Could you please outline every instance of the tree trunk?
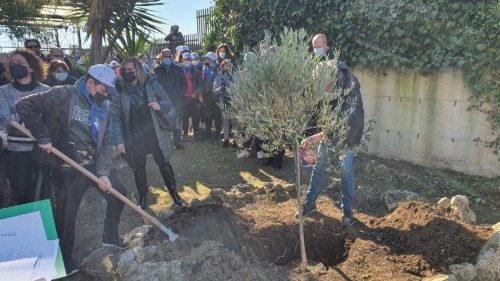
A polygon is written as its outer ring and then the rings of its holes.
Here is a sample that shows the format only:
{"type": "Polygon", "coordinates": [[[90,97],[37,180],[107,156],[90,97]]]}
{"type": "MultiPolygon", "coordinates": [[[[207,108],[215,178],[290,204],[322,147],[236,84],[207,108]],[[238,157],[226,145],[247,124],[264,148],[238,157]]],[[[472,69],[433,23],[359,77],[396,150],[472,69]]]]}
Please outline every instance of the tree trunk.
{"type": "Polygon", "coordinates": [[[78,47],[79,53],[82,54],[82,44],[81,33],[80,24],[77,24],[77,31],[78,47]]]}
{"type": "Polygon", "coordinates": [[[296,178],[296,186],[297,194],[298,208],[299,230],[300,247],[301,257],[301,268],[302,272],[305,272],[307,268],[307,259],[305,243],[304,232],[304,224],[303,209],[302,204],[303,198],[301,188],[300,177],[301,179],[300,172],[300,166],[299,145],[297,141],[294,147],[295,170],[296,178]]]}
{"type": "Polygon", "coordinates": [[[100,34],[98,30],[94,30],[92,33],[91,37],[92,43],[91,41],[90,52],[90,65],[98,64],[103,62],[102,59],[101,55],[102,43],[103,37],[102,39],[102,34],[100,34]]]}

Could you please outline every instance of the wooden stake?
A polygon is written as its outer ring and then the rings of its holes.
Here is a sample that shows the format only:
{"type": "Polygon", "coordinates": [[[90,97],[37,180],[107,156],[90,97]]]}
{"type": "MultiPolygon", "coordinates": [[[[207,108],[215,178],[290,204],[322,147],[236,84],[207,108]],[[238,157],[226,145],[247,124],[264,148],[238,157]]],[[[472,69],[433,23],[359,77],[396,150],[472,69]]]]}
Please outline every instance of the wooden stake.
{"type": "Polygon", "coordinates": [[[299,145],[297,141],[294,150],[295,165],[296,183],[297,196],[298,208],[299,230],[300,247],[301,255],[301,268],[302,272],[306,272],[307,266],[307,259],[305,243],[304,226],[303,208],[302,204],[303,198],[301,190],[300,177],[300,164],[299,145]]]}

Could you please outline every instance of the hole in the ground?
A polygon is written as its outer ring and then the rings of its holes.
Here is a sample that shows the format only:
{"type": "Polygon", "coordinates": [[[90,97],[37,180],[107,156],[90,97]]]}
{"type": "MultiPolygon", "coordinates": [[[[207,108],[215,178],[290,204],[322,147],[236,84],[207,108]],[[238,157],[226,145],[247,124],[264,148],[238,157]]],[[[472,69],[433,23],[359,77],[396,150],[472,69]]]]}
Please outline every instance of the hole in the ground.
{"type": "MultiPolygon", "coordinates": [[[[298,226],[296,222],[284,222],[265,229],[256,228],[252,223],[237,215],[232,210],[216,205],[212,205],[186,209],[176,214],[170,223],[177,232],[188,241],[186,245],[194,246],[208,240],[216,241],[222,244],[227,248],[247,257],[246,254],[256,255],[259,260],[268,262],[283,266],[294,260],[300,260],[300,248],[298,226]]],[[[308,220],[305,226],[306,251],[308,260],[322,263],[327,266],[335,266],[347,259],[347,250],[345,238],[342,234],[338,234],[342,228],[341,224],[336,220],[308,220]]]]}
{"type": "MultiPolygon", "coordinates": [[[[262,259],[277,265],[283,266],[294,260],[300,260],[300,247],[298,229],[297,224],[275,226],[261,231],[256,237],[250,238],[248,243],[254,252],[262,259]]],[[[326,223],[322,222],[312,221],[305,224],[305,236],[306,252],[308,260],[322,263],[327,266],[334,266],[346,260],[347,256],[347,251],[346,242],[343,235],[335,235],[335,233],[339,233],[341,228],[340,224],[332,221],[326,223]]]]}

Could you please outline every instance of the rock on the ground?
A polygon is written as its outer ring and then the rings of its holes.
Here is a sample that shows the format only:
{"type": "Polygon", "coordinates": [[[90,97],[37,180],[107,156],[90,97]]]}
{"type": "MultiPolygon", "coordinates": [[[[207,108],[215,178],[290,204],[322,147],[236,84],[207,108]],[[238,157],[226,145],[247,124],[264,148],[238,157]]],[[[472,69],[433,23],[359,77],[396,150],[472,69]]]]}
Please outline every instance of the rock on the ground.
{"type": "Polygon", "coordinates": [[[461,209],[455,208],[457,207],[452,207],[452,214],[459,219],[469,224],[475,224],[476,222],[476,214],[469,208],[461,209]]]}
{"type": "Polygon", "coordinates": [[[399,190],[395,189],[397,190],[390,190],[384,193],[383,197],[387,208],[390,211],[394,210],[398,205],[401,202],[417,200],[419,199],[419,195],[416,193],[411,191],[405,190],[399,190]]]}
{"type": "Polygon", "coordinates": [[[457,195],[451,198],[451,214],[455,217],[467,223],[471,224],[475,224],[476,222],[476,214],[470,209],[469,205],[469,201],[467,197],[462,195],[457,195]]]}
{"type": "Polygon", "coordinates": [[[496,232],[500,232],[500,222],[498,222],[492,226],[492,229],[496,232]]]}
{"type": "MultiPolygon", "coordinates": [[[[157,253],[157,247],[155,246],[148,246],[146,247],[138,247],[138,248],[135,255],[136,255],[136,260],[141,263],[150,260],[152,260],[156,257],[157,253]]],[[[134,251],[136,250],[135,248],[134,251]]]]}
{"type": "Polygon", "coordinates": [[[459,264],[451,265],[449,268],[450,272],[455,276],[458,281],[471,281],[477,276],[477,272],[473,264],[467,263],[461,263],[463,264],[459,264]]]}
{"type": "Polygon", "coordinates": [[[373,174],[375,177],[382,178],[389,178],[391,173],[388,167],[383,164],[379,164],[373,168],[373,174]]]}
{"type": "Polygon", "coordinates": [[[477,276],[476,280],[487,281],[496,281],[500,280],[500,232],[496,232],[487,242],[483,247],[478,255],[476,265],[477,276]]]}
{"type": "Polygon", "coordinates": [[[103,247],[93,252],[83,260],[81,268],[87,274],[98,280],[112,280],[116,278],[115,274],[114,269],[118,263],[120,256],[125,250],[114,247],[103,247]]]}
{"type": "Polygon", "coordinates": [[[437,208],[441,210],[447,211],[451,209],[451,199],[450,199],[447,197],[442,197],[437,203],[437,208]]]}
{"type": "Polygon", "coordinates": [[[463,195],[457,195],[452,197],[450,202],[452,207],[462,208],[469,207],[469,201],[467,197],[463,195]]]}
{"type": "Polygon", "coordinates": [[[423,279],[423,281],[458,281],[456,277],[452,274],[444,275],[446,274],[441,274],[434,276],[435,277],[427,278],[423,279]]]}
{"type": "Polygon", "coordinates": [[[143,226],[133,229],[129,234],[124,237],[124,242],[126,243],[130,243],[130,241],[132,241],[136,239],[141,239],[141,240],[147,235],[152,233],[152,230],[153,226],[151,225],[143,225],[143,226]]]}

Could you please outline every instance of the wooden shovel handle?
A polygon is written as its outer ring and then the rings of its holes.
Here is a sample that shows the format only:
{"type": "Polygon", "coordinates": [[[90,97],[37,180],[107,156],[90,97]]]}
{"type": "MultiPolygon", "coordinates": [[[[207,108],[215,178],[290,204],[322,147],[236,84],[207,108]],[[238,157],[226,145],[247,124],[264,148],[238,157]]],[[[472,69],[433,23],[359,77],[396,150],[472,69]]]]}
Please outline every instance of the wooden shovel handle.
{"type": "MultiPolygon", "coordinates": [[[[163,231],[166,227],[162,224],[155,218],[150,215],[139,207],[126,197],[124,196],[115,189],[111,187],[108,191],[110,193],[131,208],[140,215],[150,222],[155,226],[159,228],[163,231]]],[[[52,153],[92,180],[97,184],[102,183],[100,179],[75,161],[64,154],[54,147],[51,147],[51,153],[52,153]]],[[[15,121],[11,121],[12,126],[23,133],[34,141],[36,140],[29,130],[15,121]]]]}

